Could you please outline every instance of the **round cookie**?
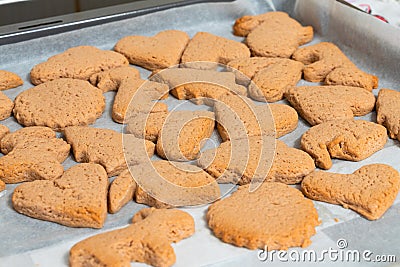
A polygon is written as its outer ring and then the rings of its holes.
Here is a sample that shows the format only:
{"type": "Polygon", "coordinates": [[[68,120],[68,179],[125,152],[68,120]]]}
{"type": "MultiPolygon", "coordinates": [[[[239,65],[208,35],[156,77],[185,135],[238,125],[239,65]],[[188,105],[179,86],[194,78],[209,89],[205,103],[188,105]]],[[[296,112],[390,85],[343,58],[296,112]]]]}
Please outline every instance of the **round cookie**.
{"type": "Polygon", "coordinates": [[[76,79],[64,78],[48,82],[29,89],[19,94],[15,100],[14,116],[21,125],[28,126],[36,125],[41,126],[47,126],[55,130],[59,130],[69,126],[80,125],[87,125],[93,123],[96,119],[102,115],[105,107],[105,102],[102,91],[91,85],[89,82],[76,79]]]}
{"type": "Polygon", "coordinates": [[[210,206],[207,213],[207,218],[208,224],[216,236],[224,242],[251,249],[286,250],[290,247],[306,247],[311,243],[310,237],[315,234],[315,226],[319,225],[318,215],[311,200],[305,198],[299,190],[280,183],[272,182],[265,182],[255,191],[249,192],[249,185],[239,187],[239,189],[229,197],[215,203],[210,206]]]}

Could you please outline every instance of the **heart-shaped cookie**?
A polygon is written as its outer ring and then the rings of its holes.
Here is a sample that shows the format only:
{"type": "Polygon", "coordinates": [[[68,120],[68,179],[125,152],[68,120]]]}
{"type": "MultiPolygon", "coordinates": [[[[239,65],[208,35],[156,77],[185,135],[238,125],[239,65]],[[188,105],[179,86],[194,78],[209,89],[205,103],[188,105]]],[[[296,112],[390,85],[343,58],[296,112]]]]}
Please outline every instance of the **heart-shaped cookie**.
{"type": "Polygon", "coordinates": [[[31,217],[54,222],[71,227],[85,227],[100,228],[103,226],[107,212],[107,199],[108,179],[106,171],[99,164],[78,164],[67,170],[60,178],[53,181],[42,180],[38,181],[24,183],[18,186],[14,191],[12,198],[13,207],[18,212],[31,217]]]}
{"type": "Polygon", "coordinates": [[[166,30],[159,33],[152,37],[140,36],[127,36],[118,41],[114,48],[115,51],[120,53],[127,57],[130,63],[136,65],[143,67],[150,70],[164,69],[174,65],[179,64],[181,56],[186,46],[190,39],[188,35],[184,32],[176,30],[166,30]]]}
{"type": "Polygon", "coordinates": [[[349,208],[359,213],[370,220],[374,220],[379,219],[392,204],[397,196],[400,186],[400,177],[398,171],[390,166],[383,164],[371,164],[362,167],[351,174],[342,174],[317,171],[312,173],[305,177],[301,185],[301,189],[306,196],[312,199],[341,205],[345,208],[349,208]]]}

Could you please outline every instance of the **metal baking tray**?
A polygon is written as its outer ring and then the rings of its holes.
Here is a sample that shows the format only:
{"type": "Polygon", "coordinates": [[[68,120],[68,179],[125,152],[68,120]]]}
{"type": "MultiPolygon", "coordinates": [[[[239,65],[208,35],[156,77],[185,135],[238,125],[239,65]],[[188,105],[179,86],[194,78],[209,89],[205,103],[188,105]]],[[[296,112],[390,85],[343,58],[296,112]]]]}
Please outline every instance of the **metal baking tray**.
{"type": "MultiPolygon", "coordinates": [[[[68,48],[80,45],[92,45],[104,49],[111,49],[120,38],[129,35],[143,35],[150,36],[167,29],[176,29],[185,31],[191,36],[200,31],[206,31],[238,41],[244,40],[232,34],[232,26],[235,19],[244,15],[259,14],[275,10],[285,11],[304,25],[314,26],[315,37],[312,43],[323,41],[331,41],[338,45],[361,69],[379,76],[380,80],[379,88],[399,89],[400,81],[400,30],[363,13],[335,1],[301,0],[238,0],[227,2],[207,2],[197,1],[167,5],[162,8],[154,5],[157,1],[149,1],[145,7],[133,5],[99,14],[66,23],[66,27],[58,25],[41,25],[39,30],[11,31],[0,38],[0,68],[18,73],[26,83],[21,87],[4,91],[12,100],[24,90],[32,87],[29,81],[29,72],[33,66],[53,55],[62,52],[68,48]]],[[[85,237],[108,230],[125,226],[136,212],[144,206],[131,202],[116,214],[109,214],[103,229],[70,228],[54,223],[37,220],[19,214],[12,209],[11,196],[15,185],[7,185],[7,190],[0,198],[0,266],[67,266],[69,247],[85,237]]],[[[348,249],[362,251],[370,250],[375,255],[395,255],[400,260],[400,197],[382,218],[376,221],[368,221],[352,211],[341,207],[320,202],[314,202],[323,223],[317,227],[317,234],[312,237],[312,244],[305,249],[321,252],[330,248],[342,251],[337,245],[338,240],[345,239],[348,249]]],[[[269,263],[258,260],[259,250],[253,251],[223,243],[213,235],[206,225],[205,214],[207,207],[183,209],[194,217],[196,225],[196,233],[191,237],[173,245],[177,256],[176,266],[265,266],[269,263]]],[[[395,156],[400,152],[398,141],[388,140],[385,148],[364,161],[354,162],[335,160],[331,172],[349,173],[364,165],[372,163],[387,163],[400,171],[400,163],[395,156]]],[[[112,122],[110,109],[115,92],[106,92],[105,96],[107,100],[106,110],[93,126],[123,131],[123,125],[112,122]]],[[[301,135],[309,128],[308,124],[300,119],[298,127],[295,131],[281,138],[287,144],[298,148],[301,135]]],[[[1,122],[13,131],[21,127],[12,117],[1,122]]],[[[340,265],[363,266],[369,263],[362,260],[360,262],[335,260],[340,265]]],[[[187,102],[179,109],[211,109],[187,102]]],[[[166,102],[171,108],[182,102],[170,97],[166,102]]],[[[375,112],[360,118],[377,121],[375,112]]],[[[309,266],[309,261],[290,262],[297,266],[309,266]]],[[[64,164],[66,169],[76,163],[70,157],[64,164]]],[[[140,68],[142,78],[148,77],[149,71],[140,68]]],[[[273,266],[287,264],[275,258],[273,266]]],[[[302,252],[301,248],[292,248],[288,252],[302,252]]],[[[336,263],[328,258],[323,263],[336,263]]],[[[384,266],[390,264],[381,262],[377,264],[384,266]]],[[[133,262],[131,266],[144,266],[133,262]]],[[[215,133],[212,138],[219,141],[215,133]]]]}

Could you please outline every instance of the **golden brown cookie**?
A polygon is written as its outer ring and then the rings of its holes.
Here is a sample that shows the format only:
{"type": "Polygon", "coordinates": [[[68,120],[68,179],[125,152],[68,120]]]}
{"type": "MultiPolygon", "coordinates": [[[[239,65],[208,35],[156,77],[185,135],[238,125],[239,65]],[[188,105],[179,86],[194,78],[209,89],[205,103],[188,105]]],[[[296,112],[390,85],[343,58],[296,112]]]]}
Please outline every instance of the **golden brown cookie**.
{"type": "Polygon", "coordinates": [[[15,100],[14,115],[18,122],[25,126],[47,126],[55,130],[61,130],[65,127],[79,125],[87,125],[95,122],[95,120],[101,116],[105,108],[105,100],[101,90],[91,85],[89,82],[76,79],[63,78],[41,84],[20,93],[15,100]]]}
{"type": "Polygon", "coordinates": [[[184,32],[176,30],[165,30],[167,31],[162,31],[152,37],[142,36],[127,36],[118,41],[114,48],[115,51],[120,53],[127,57],[130,63],[136,65],[140,66],[149,70],[162,69],[179,64],[183,51],[185,50],[186,46],[190,39],[188,35],[184,32]]]}
{"type": "Polygon", "coordinates": [[[149,141],[136,138],[132,135],[124,135],[113,130],[96,128],[81,126],[65,127],[64,134],[68,143],[72,146],[74,157],[77,162],[84,162],[97,163],[101,165],[106,169],[108,176],[113,176],[118,175],[124,170],[128,168],[125,157],[130,160],[128,163],[134,165],[142,162],[153,155],[155,145],[149,141]],[[146,155],[134,154],[143,149],[148,152],[146,155]]]}
{"type": "Polygon", "coordinates": [[[214,113],[209,111],[175,111],[177,112],[172,112],[167,116],[162,128],[159,132],[156,147],[157,154],[162,158],[174,161],[184,161],[196,159],[199,153],[201,148],[204,144],[204,140],[210,137],[214,129],[215,124],[214,119],[214,113]]]}
{"type": "Polygon", "coordinates": [[[70,168],[59,178],[53,181],[36,181],[24,183],[18,186],[14,191],[12,198],[13,208],[18,212],[31,217],[38,219],[54,222],[71,227],[81,227],[102,228],[107,214],[107,198],[108,178],[104,168],[97,164],[79,164],[70,168]]]}
{"type": "Polygon", "coordinates": [[[400,177],[398,171],[388,165],[382,164],[371,164],[362,167],[351,174],[342,174],[317,171],[312,173],[305,177],[301,185],[301,188],[304,194],[311,199],[342,205],[345,208],[349,208],[359,213],[370,220],[375,220],[380,218],[393,203],[400,189],[400,177]]]}
{"type": "Polygon", "coordinates": [[[249,96],[253,99],[259,101],[275,102],[282,99],[284,94],[288,88],[295,86],[301,78],[303,66],[303,64],[293,60],[281,58],[250,57],[252,58],[245,58],[234,60],[228,63],[228,69],[236,74],[236,79],[239,84],[249,85],[249,96]]]}
{"type": "Polygon", "coordinates": [[[375,98],[372,93],[359,87],[341,86],[302,86],[289,89],[286,94],[286,98],[297,111],[301,117],[305,119],[310,125],[315,125],[332,120],[339,119],[350,119],[356,116],[362,116],[368,114],[374,109],[375,103],[375,98]]]}
{"type": "Polygon", "coordinates": [[[268,182],[262,184],[256,191],[250,192],[248,186],[242,186],[229,197],[215,203],[210,206],[207,213],[207,218],[208,224],[215,236],[225,242],[241,247],[245,247],[251,249],[282,250],[286,250],[290,247],[306,247],[311,244],[310,237],[316,233],[315,227],[320,224],[318,218],[318,214],[311,200],[305,198],[300,191],[282,183],[268,182]]]}
{"type": "Polygon", "coordinates": [[[295,109],[294,109],[288,105],[282,104],[269,104],[269,107],[272,113],[273,118],[274,120],[276,135],[277,138],[281,137],[293,131],[297,128],[298,122],[298,115],[295,109]]]}
{"type": "Polygon", "coordinates": [[[311,155],[314,159],[317,166],[323,169],[330,169],[332,165],[331,158],[335,158],[355,161],[359,161],[364,159],[383,148],[387,141],[387,136],[386,129],[381,125],[371,122],[361,120],[346,119],[342,120],[335,120],[323,123],[312,127],[304,133],[301,139],[301,145],[302,149],[311,155]]]}
{"type": "Polygon", "coordinates": [[[7,126],[3,125],[0,124],[0,143],[1,141],[9,132],[9,128],[7,126]]]}
{"type": "Polygon", "coordinates": [[[304,79],[313,82],[324,82],[329,85],[339,85],[359,87],[364,88],[370,91],[378,86],[378,78],[375,76],[364,72],[357,68],[355,64],[351,62],[339,48],[332,43],[326,42],[322,42],[317,44],[301,48],[298,49],[293,55],[293,59],[301,62],[305,64],[304,71],[304,79]]]}
{"type": "Polygon", "coordinates": [[[140,79],[140,73],[138,69],[128,66],[119,67],[96,73],[90,76],[89,80],[91,84],[95,86],[104,92],[111,91],[118,91],[120,87],[122,82],[126,80],[133,80],[140,79]]]}
{"type": "MultiPolygon", "coordinates": [[[[264,154],[256,147],[260,145],[259,139],[251,136],[249,139],[250,152],[249,153],[248,162],[239,162],[238,158],[243,154],[248,152],[245,149],[247,140],[233,141],[227,141],[223,143],[217,148],[204,151],[197,162],[200,167],[204,169],[216,179],[220,183],[237,183],[241,185],[250,183],[257,173],[256,171],[260,164],[268,164],[262,159],[268,157],[268,151],[263,151],[264,154]],[[238,151],[233,150],[233,144],[238,151]]],[[[268,182],[279,182],[289,184],[295,184],[301,182],[304,176],[312,172],[315,168],[313,160],[308,154],[298,149],[289,147],[281,141],[277,140],[275,150],[270,157],[274,156],[272,166],[267,172],[263,173],[264,177],[255,177],[268,182]]]]}
{"type": "Polygon", "coordinates": [[[126,127],[126,132],[134,135],[138,138],[145,139],[156,143],[159,136],[159,133],[163,126],[168,115],[175,112],[167,113],[169,112],[159,112],[157,113],[151,113],[147,114],[143,113],[138,113],[130,117],[130,118],[126,127]]]}
{"type": "Polygon", "coordinates": [[[378,94],[376,105],[377,117],[377,122],[387,128],[390,138],[396,139],[400,140],[400,92],[394,90],[388,89],[381,89],[378,94]]]}
{"type": "Polygon", "coordinates": [[[142,262],[153,266],[166,267],[171,266],[176,262],[176,257],[173,248],[170,243],[175,243],[192,235],[195,230],[194,220],[188,213],[178,210],[157,209],[151,208],[145,208],[136,213],[132,220],[132,224],[125,228],[111,231],[92,236],[74,245],[70,250],[69,263],[71,267],[90,266],[109,266],[120,267],[129,266],[131,261],[142,262]]]}
{"type": "Polygon", "coordinates": [[[31,82],[35,85],[57,79],[62,78],[72,78],[84,80],[89,80],[90,76],[96,73],[121,66],[125,66],[129,64],[128,60],[121,54],[111,51],[102,50],[92,46],[77,46],[79,47],[68,48],[66,51],[51,57],[45,62],[38,64],[32,68],[30,74],[31,82]]]}
{"type": "Polygon", "coordinates": [[[63,174],[64,170],[63,166],[61,164],[69,155],[70,149],[70,145],[63,140],[55,137],[55,132],[52,133],[53,137],[41,137],[29,134],[25,135],[28,131],[23,129],[7,135],[2,142],[2,150],[8,154],[0,158],[0,179],[7,183],[18,183],[26,181],[41,180],[54,180],[58,178],[63,174]]]}
{"type": "Polygon", "coordinates": [[[159,208],[169,208],[185,206],[194,206],[208,204],[220,198],[220,189],[215,179],[203,170],[196,166],[183,163],[161,160],[157,161],[152,161],[151,163],[141,164],[132,168],[132,174],[135,180],[140,185],[136,187],[135,198],[136,202],[159,208]]]}
{"type": "Polygon", "coordinates": [[[17,87],[23,85],[23,80],[16,74],[15,73],[3,70],[0,70],[0,90],[5,90],[17,87]]]}
{"type": "Polygon", "coordinates": [[[246,45],[242,43],[222,37],[206,32],[198,32],[189,42],[182,56],[181,61],[186,66],[193,68],[206,69],[216,68],[217,63],[226,64],[230,61],[239,58],[250,57],[250,52],[246,45]],[[203,61],[204,63],[198,62],[203,61]]]}
{"type": "Polygon", "coordinates": [[[253,101],[246,97],[235,95],[222,96],[218,101],[215,102],[214,107],[215,116],[217,123],[217,129],[223,141],[234,139],[245,139],[251,136],[271,135],[275,135],[275,129],[271,112],[268,105],[264,105],[256,106],[253,101]]]}
{"type": "Polygon", "coordinates": [[[121,208],[129,202],[133,200],[133,197],[136,190],[136,183],[130,174],[129,170],[124,170],[119,176],[114,179],[109,188],[108,197],[108,210],[110,213],[114,213],[118,212],[121,208]]]}
{"type": "Polygon", "coordinates": [[[215,100],[219,99],[225,95],[237,94],[242,95],[247,95],[247,89],[243,86],[236,84],[234,74],[229,72],[220,72],[209,70],[201,70],[185,68],[171,68],[159,72],[150,78],[151,80],[167,84],[171,90],[171,94],[178,99],[183,100],[187,99],[190,100],[196,104],[204,104],[212,106],[215,100]]]}
{"type": "Polygon", "coordinates": [[[295,20],[291,18],[285,12],[270,12],[260,16],[246,16],[237,20],[236,25],[238,29],[240,24],[246,25],[247,24],[260,24],[249,31],[247,35],[246,42],[254,56],[290,58],[299,46],[309,42],[313,39],[313,28],[309,26],[304,27],[295,20]],[[250,21],[255,20],[255,23],[250,21]]]}
{"type": "Polygon", "coordinates": [[[20,142],[25,142],[26,140],[24,139],[35,138],[45,138],[43,139],[50,138],[54,138],[56,137],[56,133],[50,128],[41,126],[30,126],[32,127],[28,127],[22,128],[14,132],[6,134],[1,140],[0,143],[1,147],[1,151],[3,154],[7,154],[12,151],[16,144],[20,142]]]}
{"type": "Polygon", "coordinates": [[[153,101],[167,98],[169,94],[169,89],[167,85],[145,80],[141,80],[139,72],[137,69],[130,67],[120,67],[92,75],[90,79],[91,83],[96,86],[104,92],[112,90],[117,91],[114,100],[112,112],[112,116],[113,120],[119,123],[123,123],[127,116],[133,115],[137,113],[165,112],[169,109],[165,103],[153,102],[153,101]]]}
{"type": "Polygon", "coordinates": [[[14,105],[13,101],[4,94],[5,93],[0,92],[0,120],[2,120],[6,119],[10,117],[14,107],[14,105]]]}

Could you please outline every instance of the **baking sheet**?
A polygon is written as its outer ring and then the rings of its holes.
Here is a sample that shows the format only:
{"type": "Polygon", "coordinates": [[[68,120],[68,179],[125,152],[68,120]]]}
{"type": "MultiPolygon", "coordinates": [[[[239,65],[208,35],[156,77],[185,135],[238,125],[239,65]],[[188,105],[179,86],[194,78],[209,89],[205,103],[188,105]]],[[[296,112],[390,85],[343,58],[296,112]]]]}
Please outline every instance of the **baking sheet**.
{"type": "MultiPolygon", "coordinates": [[[[167,29],[176,29],[185,31],[191,36],[200,31],[206,31],[238,41],[244,40],[231,34],[233,21],[238,17],[249,14],[258,14],[273,10],[285,10],[304,24],[312,25],[316,31],[313,43],[321,41],[334,41],[360,68],[380,76],[380,86],[399,90],[400,78],[400,31],[395,28],[367,15],[332,1],[302,0],[292,1],[238,0],[231,3],[209,3],[192,5],[158,12],[138,17],[10,45],[0,46],[0,68],[18,73],[26,82],[22,87],[5,91],[12,100],[21,92],[33,86],[29,83],[29,71],[36,64],[45,60],[52,55],[62,52],[70,47],[81,45],[92,45],[104,49],[111,49],[118,40],[127,35],[143,35],[150,36],[167,29]]],[[[16,185],[7,185],[7,190],[0,199],[0,266],[68,266],[68,249],[74,244],[85,237],[111,229],[126,226],[133,215],[144,206],[131,202],[115,215],[109,214],[103,229],[75,229],[52,223],[33,219],[17,213],[11,207],[11,194],[16,185]]],[[[330,247],[337,250],[336,241],[344,237],[348,242],[348,249],[368,249],[376,254],[393,254],[400,260],[400,197],[380,220],[371,222],[361,217],[356,213],[338,206],[319,202],[314,202],[323,223],[317,227],[317,234],[311,238],[313,242],[307,249],[321,251],[330,247]]],[[[256,265],[265,266],[269,262],[261,262],[257,257],[258,252],[232,246],[219,241],[206,226],[205,215],[206,207],[186,209],[195,219],[196,232],[192,237],[173,245],[177,256],[176,266],[252,266],[256,265]]],[[[349,173],[366,164],[381,162],[389,164],[400,171],[400,163],[395,155],[400,152],[398,141],[389,140],[384,149],[359,163],[335,160],[331,172],[349,173]]],[[[105,93],[107,101],[106,110],[101,118],[96,121],[94,127],[107,128],[122,131],[122,125],[112,122],[111,115],[111,108],[114,92],[105,93]]],[[[301,118],[297,129],[280,139],[290,146],[299,147],[300,136],[310,127],[301,118]]],[[[20,127],[12,117],[2,122],[13,131],[20,127]]],[[[210,109],[206,106],[196,106],[188,101],[179,109],[210,109]]],[[[167,101],[170,109],[181,102],[170,97],[167,101]]],[[[340,265],[356,265],[365,266],[366,262],[341,262],[340,265]]],[[[76,163],[70,157],[64,164],[66,169],[76,163]]],[[[375,121],[375,112],[361,118],[375,121]]],[[[142,78],[146,78],[150,72],[140,68],[142,78]]],[[[291,262],[299,266],[309,266],[307,262],[291,262]]],[[[274,265],[286,264],[275,260],[274,265]]],[[[218,142],[218,137],[215,133],[212,138],[218,142]]],[[[131,266],[144,266],[133,262],[131,266]]],[[[293,248],[292,250],[302,251],[300,248],[293,248]]],[[[299,84],[310,84],[303,81],[299,84]]],[[[325,263],[330,264],[329,258],[325,263]]],[[[229,185],[222,188],[227,189],[229,185]]]]}

